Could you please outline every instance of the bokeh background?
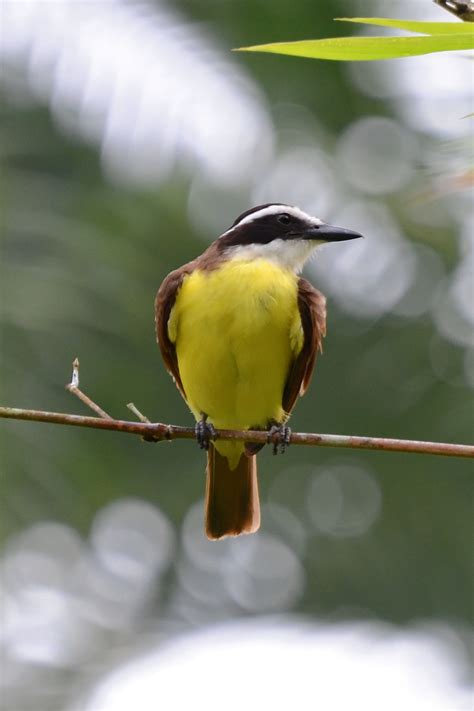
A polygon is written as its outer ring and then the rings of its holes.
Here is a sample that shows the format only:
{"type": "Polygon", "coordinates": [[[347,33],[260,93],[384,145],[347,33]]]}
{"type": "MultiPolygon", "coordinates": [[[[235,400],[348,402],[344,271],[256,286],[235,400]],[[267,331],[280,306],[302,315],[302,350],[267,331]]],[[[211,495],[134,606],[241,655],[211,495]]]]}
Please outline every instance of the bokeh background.
{"type": "MultiPolygon", "coordinates": [[[[1,248],[1,402],[11,406],[90,414],[65,388],[75,355],[81,359],[81,387],[114,417],[132,419],[126,405],[131,399],[152,420],[190,425],[191,418],[160,361],[153,328],[153,298],[162,279],[172,269],[196,256],[248,206],[268,201],[291,202],[324,219],[365,233],[365,241],[326,247],[305,275],[329,297],[328,337],[310,390],[291,419],[295,430],[464,442],[472,441],[474,372],[472,290],[473,239],[471,120],[462,118],[472,110],[472,60],[452,54],[353,65],[230,52],[230,48],[263,42],[363,32],[331,21],[334,16],[388,16],[449,21],[450,16],[427,0],[298,0],[248,0],[37,2],[5,0],[1,9],[2,183],[3,230],[1,248]]],[[[2,420],[0,431],[2,480],[2,590],[3,708],[7,711],[110,711],[185,708],[241,708],[243,698],[274,708],[470,708],[469,652],[472,636],[473,469],[467,460],[416,455],[295,448],[275,459],[266,451],[259,456],[263,522],[259,535],[211,544],[203,535],[204,458],[192,442],[152,445],[131,436],[2,420]]]]}

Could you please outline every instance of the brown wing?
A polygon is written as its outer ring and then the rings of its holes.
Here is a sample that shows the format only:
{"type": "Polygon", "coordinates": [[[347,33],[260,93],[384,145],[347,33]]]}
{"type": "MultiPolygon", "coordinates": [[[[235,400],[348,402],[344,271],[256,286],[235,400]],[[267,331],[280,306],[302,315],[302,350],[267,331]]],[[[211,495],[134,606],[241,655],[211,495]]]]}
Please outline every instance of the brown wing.
{"type": "Polygon", "coordinates": [[[182,382],[180,376],[175,346],[169,337],[168,330],[168,324],[171,312],[176,300],[177,294],[185,276],[191,272],[193,268],[193,263],[190,263],[170,273],[164,280],[157,293],[155,301],[155,325],[157,341],[167,370],[172,376],[183,397],[186,398],[182,382]]]}
{"type": "Polygon", "coordinates": [[[298,397],[305,393],[310,383],[318,351],[322,351],[322,340],[326,333],[326,300],[323,294],[314,288],[307,280],[300,278],[298,282],[298,304],[303,331],[304,340],[302,349],[292,365],[286,382],[283,397],[283,409],[289,414],[292,410],[298,397]]]}

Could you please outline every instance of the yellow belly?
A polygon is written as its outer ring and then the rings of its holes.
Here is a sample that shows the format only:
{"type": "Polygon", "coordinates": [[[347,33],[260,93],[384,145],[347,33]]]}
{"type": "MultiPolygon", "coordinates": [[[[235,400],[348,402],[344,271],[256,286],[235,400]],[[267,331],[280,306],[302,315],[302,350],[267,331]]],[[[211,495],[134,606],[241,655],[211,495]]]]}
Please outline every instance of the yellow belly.
{"type": "MultiPolygon", "coordinates": [[[[269,420],[283,421],[286,415],[282,406],[283,391],[291,363],[302,348],[303,335],[297,302],[297,275],[263,259],[248,261],[231,260],[213,272],[195,271],[184,279],[171,315],[168,327],[170,337],[176,346],[179,369],[188,404],[196,419],[201,419],[203,412],[217,428],[247,429],[253,426],[267,427],[269,420]]],[[[218,449],[224,454],[228,451],[227,443],[220,443],[218,449]]]]}

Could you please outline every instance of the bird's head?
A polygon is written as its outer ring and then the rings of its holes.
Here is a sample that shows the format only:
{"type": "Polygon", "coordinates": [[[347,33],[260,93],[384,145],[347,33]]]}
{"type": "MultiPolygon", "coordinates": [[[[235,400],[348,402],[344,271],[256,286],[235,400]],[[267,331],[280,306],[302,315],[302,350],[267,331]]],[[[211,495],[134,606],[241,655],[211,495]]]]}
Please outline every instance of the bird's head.
{"type": "Polygon", "coordinates": [[[299,271],[317,247],[323,244],[354,239],[363,236],[357,232],[327,224],[318,218],[310,216],[299,208],[281,203],[269,203],[252,208],[241,214],[229,229],[220,236],[217,242],[220,252],[225,252],[228,258],[247,260],[262,258],[276,262],[283,267],[299,271]]]}

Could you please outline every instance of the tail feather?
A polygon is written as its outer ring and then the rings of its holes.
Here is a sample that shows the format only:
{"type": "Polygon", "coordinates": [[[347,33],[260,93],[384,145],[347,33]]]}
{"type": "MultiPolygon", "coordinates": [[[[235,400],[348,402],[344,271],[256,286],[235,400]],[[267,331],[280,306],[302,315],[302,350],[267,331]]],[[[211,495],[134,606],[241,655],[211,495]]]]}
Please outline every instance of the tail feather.
{"type": "Polygon", "coordinates": [[[205,525],[208,538],[217,539],[227,536],[236,536],[243,533],[251,533],[257,531],[260,525],[260,511],[257,476],[256,457],[242,454],[235,469],[230,469],[228,460],[211,446],[208,452],[205,525]]]}

